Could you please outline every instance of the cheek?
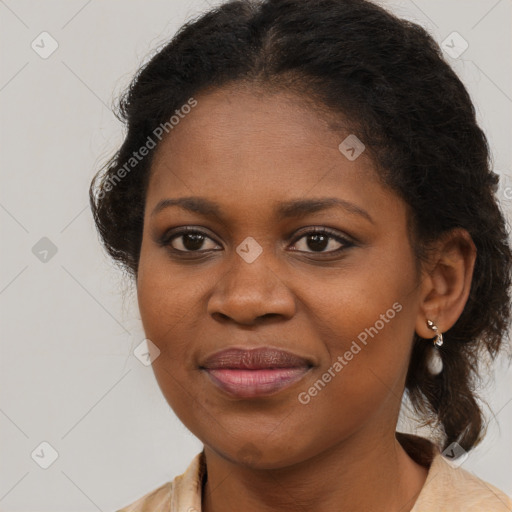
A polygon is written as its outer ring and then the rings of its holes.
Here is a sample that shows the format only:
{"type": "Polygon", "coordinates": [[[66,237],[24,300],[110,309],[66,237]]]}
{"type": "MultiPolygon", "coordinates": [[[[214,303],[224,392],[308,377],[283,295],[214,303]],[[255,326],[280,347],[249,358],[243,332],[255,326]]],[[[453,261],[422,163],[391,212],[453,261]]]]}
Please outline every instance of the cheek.
{"type": "Polygon", "coordinates": [[[140,315],[146,337],[160,349],[160,355],[153,361],[152,366],[157,380],[163,391],[177,386],[171,382],[162,387],[163,382],[172,381],[175,373],[172,365],[183,357],[182,353],[185,348],[183,343],[179,343],[180,335],[176,330],[181,325],[181,321],[187,314],[184,301],[180,299],[187,290],[177,286],[165,271],[156,250],[145,251],[143,242],[141,253],[137,283],[137,296],[140,315]],[[173,334],[178,342],[170,347],[166,340],[173,334]]]}
{"type": "Polygon", "coordinates": [[[179,327],[187,316],[193,314],[190,307],[197,295],[197,283],[190,285],[191,277],[183,272],[174,272],[165,251],[159,248],[149,247],[151,242],[144,238],[141,250],[137,283],[137,296],[139,309],[146,336],[156,341],[166,339],[168,334],[179,327]]]}
{"type": "Polygon", "coordinates": [[[189,286],[183,290],[178,288],[175,281],[159,279],[156,272],[150,279],[143,279],[139,281],[137,292],[139,309],[142,321],[147,337],[151,339],[152,335],[157,340],[161,340],[166,338],[165,333],[177,328],[179,329],[180,322],[193,312],[188,308],[189,302],[187,296],[190,292],[189,286]]]}
{"type": "Polygon", "coordinates": [[[187,427],[194,429],[193,417],[201,411],[196,411],[197,401],[189,383],[191,368],[189,331],[194,321],[194,315],[199,314],[194,309],[194,304],[198,304],[197,295],[197,287],[182,283],[171,276],[160,263],[153,259],[141,257],[137,285],[137,293],[139,309],[146,338],[150,339],[160,350],[160,355],[152,362],[152,368],[159,387],[167,402],[187,427]]]}
{"type": "Polygon", "coordinates": [[[314,431],[322,422],[322,439],[318,441],[327,446],[338,438],[349,436],[372,418],[379,417],[383,428],[393,424],[399,409],[409,360],[412,333],[414,328],[414,308],[407,303],[404,296],[400,301],[400,290],[387,288],[389,295],[376,293],[372,300],[362,300],[358,294],[339,295],[339,307],[331,308],[330,316],[317,331],[322,332],[322,342],[328,353],[321,366],[295,397],[302,407],[297,413],[301,419],[297,424],[297,432],[310,429],[314,431]],[[338,314],[331,314],[334,309],[338,314]]]}
{"type": "Polygon", "coordinates": [[[140,314],[145,334],[160,350],[160,354],[152,363],[153,371],[163,394],[172,408],[185,415],[193,408],[195,402],[193,394],[198,391],[190,384],[197,380],[196,346],[201,345],[202,338],[207,339],[209,332],[204,327],[204,306],[209,291],[214,284],[216,275],[212,272],[192,268],[188,270],[178,269],[170,263],[165,251],[151,249],[146,251],[142,246],[137,285],[137,295],[140,314]]]}
{"type": "Polygon", "coordinates": [[[339,385],[345,395],[354,396],[356,400],[374,401],[383,396],[374,386],[387,393],[391,389],[398,389],[407,369],[416,319],[418,290],[414,260],[405,247],[402,252],[395,250],[390,258],[381,252],[379,258],[361,267],[355,266],[323,284],[321,292],[305,300],[314,306],[315,330],[326,349],[326,356],[323,362],[322,372],[326,371],[338,361],[336,368],[330,369],[336,376],[328,386],[333,388],[339,385]]]}
{"type": "Polygon", "coordinates": [[[358,338],[362,341],[376,337],[397,337],[397,343],[403,340],[406,333],[414,323],[414,307],[408,307],[414,304],[418,290],[413,262],[406,258],[400,259],[379,257],[380,258],[368,258],[364,265],[355,265],[332,274],[315,286],[303,289],[303,300],[316,313],[311,317],[316,317],[317,327],[322,328],[335,339],[358,338]]]}

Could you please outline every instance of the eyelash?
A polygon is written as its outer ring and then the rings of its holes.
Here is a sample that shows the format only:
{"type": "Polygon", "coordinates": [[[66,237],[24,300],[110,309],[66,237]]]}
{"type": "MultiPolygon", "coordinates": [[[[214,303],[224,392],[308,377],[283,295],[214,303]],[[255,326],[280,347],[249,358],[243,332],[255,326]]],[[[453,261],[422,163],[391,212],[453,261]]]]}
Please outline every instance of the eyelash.
{"type": "MultiPolygon", "coordinates": [[[[338,249],[330,251],[294,251],[301,253],[310,254],[327,255],[338,254],[351,247],[355,246],[355,243],[348,239],[327,228],[312,227],[309,230],[302,233],[294,240],[293,244],[296,244],[300,240],[308,235],[315,234],[326,235],[329,239],[333,239],[343,245],[338,249]]],[[[188,227],[184,227],[175,231],[173,230],[164,234],[159,241],[159,245],[167,248],[175,254],[196,254],[205,253],[213,251],[217,251],[217,249],[212,249],[192,251],[186,251],[174,248],[170,245],[173,240],[187,234],[198,234],[210,239],[216,243],[208,234],[196,228],[188,227]]]]}

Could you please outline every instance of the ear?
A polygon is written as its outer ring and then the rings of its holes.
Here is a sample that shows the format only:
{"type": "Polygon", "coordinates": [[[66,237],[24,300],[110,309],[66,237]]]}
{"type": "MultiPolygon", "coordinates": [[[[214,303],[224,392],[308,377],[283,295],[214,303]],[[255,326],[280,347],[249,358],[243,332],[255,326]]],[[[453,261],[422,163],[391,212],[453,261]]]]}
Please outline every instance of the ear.
{"type": "Polygon", "coordinates": [[[422,274],[420,301],[420,307],[416,323],[416,332],[420,337],[428,339],[435,337],[435,332],[427,326],[426,320],[430,319],[438,328],[439,333],[446,332],[454,325],[462,313],[469,295],[477,251],[474,243],[467,230],[460,228],[454,228],[440,237],[434,244],[432,255],[426,268],[422,274]]]}

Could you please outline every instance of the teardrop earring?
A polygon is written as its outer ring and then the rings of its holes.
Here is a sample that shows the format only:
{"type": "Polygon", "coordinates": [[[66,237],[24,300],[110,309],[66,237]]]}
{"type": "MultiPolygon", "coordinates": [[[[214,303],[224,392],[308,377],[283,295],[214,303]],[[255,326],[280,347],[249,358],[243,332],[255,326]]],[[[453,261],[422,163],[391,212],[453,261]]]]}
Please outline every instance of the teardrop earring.
{"type": "Polygon", "coordinates": [[[443,363],[440,352],[439,347],[443,346],[443,337],[441,333],[439,333],[438,328],[432,321],[427,319],[427,326],[434,331],[436,335],[433,341],[433,347],[431,348],[429,360],[427,362],[427,367],[429,371],[432,375],[437,375],[441,373],[443,369],[443,363]]]}

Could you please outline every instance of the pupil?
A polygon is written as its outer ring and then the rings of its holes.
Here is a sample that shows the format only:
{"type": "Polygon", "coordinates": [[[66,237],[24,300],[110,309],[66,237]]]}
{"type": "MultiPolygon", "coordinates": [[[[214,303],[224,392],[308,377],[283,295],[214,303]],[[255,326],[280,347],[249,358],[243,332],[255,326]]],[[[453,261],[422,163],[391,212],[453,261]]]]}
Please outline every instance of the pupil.
{"type": "Polygon", "coordinates": [[[315,234],[308,236],[308,247],[311,249],[315,250],[317,249],[321,251],[324,250],[327,245],[327,243],[328,237],[322,234],[315,234]],[[311,244],[310,242],[312,239],[313,243],[311,244]],[[324,239],[323,240],[319,242],[320,239],[324,239]]]}
{"type": "Polygon", "coordinates": [[[195,250],[200,249],[203,244],[204,240],[204,236],[200,234],[185,234],[183,237],[183,243],[184,247],[188,250],[195,250]],[[187,243],[187,240],[192,240],[192,243],[187,243]]]}

